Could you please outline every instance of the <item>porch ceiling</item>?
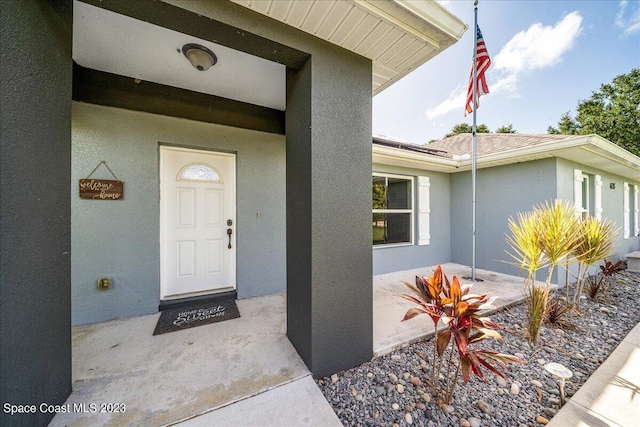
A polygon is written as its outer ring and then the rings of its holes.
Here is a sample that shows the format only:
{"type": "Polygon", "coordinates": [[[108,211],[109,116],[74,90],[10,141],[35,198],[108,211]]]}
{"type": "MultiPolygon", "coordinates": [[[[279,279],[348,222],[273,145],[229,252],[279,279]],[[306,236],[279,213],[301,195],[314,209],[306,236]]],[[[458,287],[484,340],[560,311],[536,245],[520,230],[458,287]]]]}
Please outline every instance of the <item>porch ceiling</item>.
{"type": "Polygon", "coordinates": [[[373,61],[373,95],[377,94],[429,60],[456,42],[467,29],[467,25],[461,21],[436,2],[431,0],[418,2],[402,0],[334,0],[312,1],[280,0],[231,0],[231,1],[366,57],[373,61]]]}
{"type": "Polygon", "coordinates": [[[221,97],[279,110],[285,110],[286,98],[286,66],[208,41],[75,0],[73,14],[73,60],[83,67],[91,69],[221,97]],[[197,43],[211,49],[219,61],[208,71],[197,71],[180,51],[186,43],[197,43]]]}

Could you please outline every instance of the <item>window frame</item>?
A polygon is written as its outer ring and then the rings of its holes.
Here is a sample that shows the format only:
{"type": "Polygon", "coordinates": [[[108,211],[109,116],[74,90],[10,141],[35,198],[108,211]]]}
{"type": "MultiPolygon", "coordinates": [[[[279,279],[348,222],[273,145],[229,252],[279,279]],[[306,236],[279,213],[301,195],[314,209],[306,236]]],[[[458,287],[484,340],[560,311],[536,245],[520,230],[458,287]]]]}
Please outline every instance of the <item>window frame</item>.
{"type": "Polygon", "coordinates": [[[410,204],[411,208],[409,209],[373,209],[373,195],[372,198],[372,215],[376,213],[406,213],[410,214],[410,241],[408,242],[386,243],[374,244],[372,239],[372,246],[374,249],[379,248],[385,248],[405,246],[413,246],[415,241],[415,211],[416,207],[415,202],[416,197],[415,196],[415,176],[394,174],[378,172],[372,172],[372,186],[374,177],[381,177],[386,178],[385,185],[387,188],[388,184],[388,178],[404,179],[410,182],[411,188],[410,192],[411,196],[410,204]]]}

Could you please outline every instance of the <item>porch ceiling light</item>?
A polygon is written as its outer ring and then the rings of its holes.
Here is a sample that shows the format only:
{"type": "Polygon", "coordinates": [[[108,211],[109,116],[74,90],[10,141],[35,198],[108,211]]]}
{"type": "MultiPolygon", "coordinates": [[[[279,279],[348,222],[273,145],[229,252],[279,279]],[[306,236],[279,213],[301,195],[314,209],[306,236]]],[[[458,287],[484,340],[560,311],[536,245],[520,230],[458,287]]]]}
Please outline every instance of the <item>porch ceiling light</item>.
{"type": "Polygon", "coordinates": [[[182,48],[182,52],[185,56],[196,69],[200,71],[205,71],[217,63],[217,57],[212,51],[202,45],[190,43],[184,45],[182,48]]]}

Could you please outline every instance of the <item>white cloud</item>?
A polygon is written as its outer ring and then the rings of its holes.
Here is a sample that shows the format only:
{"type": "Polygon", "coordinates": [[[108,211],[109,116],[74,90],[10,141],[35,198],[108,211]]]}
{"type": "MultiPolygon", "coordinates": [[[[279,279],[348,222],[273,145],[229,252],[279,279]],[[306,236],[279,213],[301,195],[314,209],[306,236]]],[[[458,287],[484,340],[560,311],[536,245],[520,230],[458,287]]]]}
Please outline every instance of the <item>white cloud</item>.
{"type": "Polygon", "coordinates": [[[634,3],[636,7],[630,11],[630,16],[625,18],[628,2],[627,0],[623,0],[619,2],[619,9],[614,22],[615,26],[623,30],[623,35],[626,36],[640,31],[640,4],[634,3]]]}
{"type": "MultiPolygon", "coordinates": [[[[582,30],[582,16],[575,10],[567,15],[553,26],[545,26],[540,23],[534,24],[524,31],[520,31],[507,42],[496,56],[492,58],[492,65],[487,73],[490,92],[494,94],[504,94],[511,97],[518,97],[518,83],[520,76],[535,70],[553,66],[562,61],[562,56],[573,47],[578,36],[582,30]],[[493,82],[490,77],[494,77],[493,82]]],[[[430,120],[456,110],[463,111],[466,94],[466,87],[459,88],[450,94],[449,98],[432,108],[428,109],[425,113],[430,120]]]]}
{"type": "Polygon", "coordinates": [[[463,111],[467,91],[466,87],[459,86],[459,87],[452,91],[447,99],[439,104],[435,107],[427,110],[425,114],[426,114],[429,120],[433,120],[436,117],[444,115],[452,111],[457,110],[463,111]]]}
{"type": "Polygon", "coordinates": [[[518,84],[517,76],[513,74],[502,77],[490,86],[490,93],[495,94],[506,94],[512,97],[520,97],[517,93],[517,82],[518,84]]]}
{"type": "Polygon", "coordinates": [[[501,50],[494,58],[495,69],[503,71],[509,74],[517,74],[537,69],[549,67],[554,65],[562,60],[562,55],[572,48],[578,35],[581,31],[582,18],[578,12],[574,11],[566,16],[554,26],[544,26],[539,23],[534,24],[525,31],[518,32],[501,50]]]}

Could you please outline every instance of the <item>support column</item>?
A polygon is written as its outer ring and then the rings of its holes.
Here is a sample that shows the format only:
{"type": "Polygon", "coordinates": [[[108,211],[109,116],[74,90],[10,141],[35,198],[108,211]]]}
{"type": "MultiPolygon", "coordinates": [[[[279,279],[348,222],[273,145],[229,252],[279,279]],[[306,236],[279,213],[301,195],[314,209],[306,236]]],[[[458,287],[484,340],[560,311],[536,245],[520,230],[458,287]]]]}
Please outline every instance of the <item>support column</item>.
{"type": "Polygon", "coordinates": [[[0,411],[0,426],[46,426],[54,414],[42,413],[39,408],[40,403],[63,404],[71,391],[70,263],[70,167],[72,74],[71,25],[58,15],[59,7],[65,8],[69,19],[71,2],[33,0],[4,2],[0,8],[2,40],[0,86],[1,101],[0,178],[0,321],[1,328],[0,391],[3,404],[36,405],[36,413],[10,415],[0,411]]]}
{"type": "Polygon", "coordinates": [[[287,83],[286,137],[287,141],[287,329],[289,338],[315,377],[321,377],[372,360],[372,293],[371,185],[371,61],[346,51],[336,50],[329,56],[312,55],[300,70],[289,71],[287,83]]]}

